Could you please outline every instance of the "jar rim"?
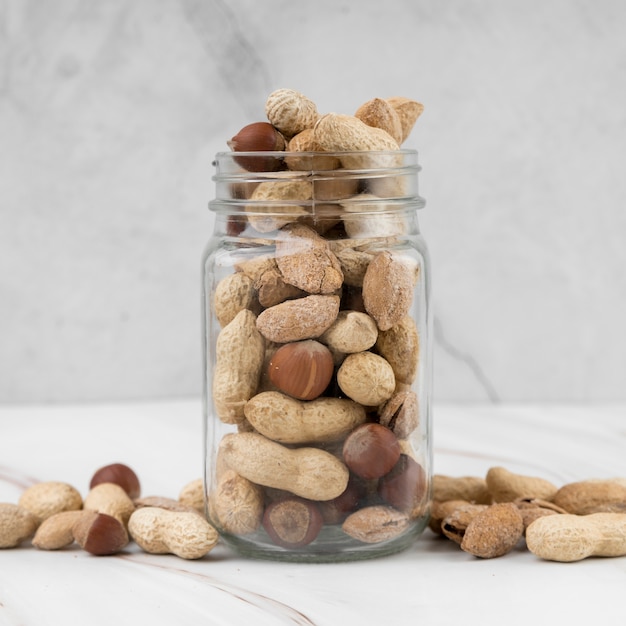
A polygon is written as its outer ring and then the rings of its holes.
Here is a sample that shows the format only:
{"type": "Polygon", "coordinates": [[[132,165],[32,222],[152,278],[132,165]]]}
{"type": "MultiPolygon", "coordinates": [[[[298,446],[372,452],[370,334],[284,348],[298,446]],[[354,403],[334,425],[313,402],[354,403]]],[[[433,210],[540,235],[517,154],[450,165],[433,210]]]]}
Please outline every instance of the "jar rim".
{"type": "Polygon", "coordinates": [[[268,178],[280,178],[291,174],[295,177],[309,175],[348,177],[352,175],[381,175],[414,174],[421,170],[418,160],[418,151],[413,149],[400,149],[384,151],[355,151],[333,152],[309,151],[248,151],[244,152],[226,151],[218,152],[212,164],[215,168],[214,181],[240,179],[251,177],[268,178]]]}
{"type": "Polygon", "coordinates": [[[284,150],[280,151],[218,151],[215,158],[223,157],[265,155],[266,156],[293,156],[297,155],[316,156],[334,156],[339,157],[344,156],[357,155],[361,156],[368,155],[418,155],[417,149],[403,148],[390,150],[346,151],[288,151],[284,150]]]}

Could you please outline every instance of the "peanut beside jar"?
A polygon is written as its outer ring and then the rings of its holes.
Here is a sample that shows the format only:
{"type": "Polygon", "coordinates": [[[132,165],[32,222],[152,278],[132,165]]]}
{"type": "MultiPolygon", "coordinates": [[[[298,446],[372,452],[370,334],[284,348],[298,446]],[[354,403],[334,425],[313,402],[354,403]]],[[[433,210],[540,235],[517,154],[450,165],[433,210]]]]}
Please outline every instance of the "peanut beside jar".
{"type": "Polygon", "coordinates": [[[265,134],[255,143],[254,132],[242,129],[228,145],[237,149],[216,155],[216,196],[210,203],[216,226],[203,256],[203,335],[207,513],[227,544],[243,555],[280,560],[341,561],[381,556],[408,548],[428,523],[431,493],[430,376],[430,273],[427,249],[417,224],[417,210],[425,205],[417,190],[417,152],[399,147],[417,118],[403,98],[377,99],[353,115],[321,114],[309,98],[285,88],[270,95],[266,107],[268,120],[250,129],[265,134]],[[276,135],[283,136],[285,150],[267,150],[266,145],[283,145],[276,135]],[[384,128],[395,128],[395,140],[384,128]]]}

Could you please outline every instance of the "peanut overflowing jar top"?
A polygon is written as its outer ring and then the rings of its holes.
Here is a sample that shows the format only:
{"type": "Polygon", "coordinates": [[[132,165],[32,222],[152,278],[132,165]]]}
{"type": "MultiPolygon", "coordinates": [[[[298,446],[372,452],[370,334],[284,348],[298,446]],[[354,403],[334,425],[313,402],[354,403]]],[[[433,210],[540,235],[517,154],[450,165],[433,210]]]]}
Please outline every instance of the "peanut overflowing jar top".
{"type": "MultiPolygon", "coordinates": [[[[283,88],[272,92],[265,103],[266,121],[254,122],[242,128],[227,144],[233,152],[284,151],[288,153],[313,152],[397,151],[408,137],[424,108],[422,104],[406,97],[374,98],[361,105],[353,115],[332,113],[320,114],[315,103],[304,95],[292,89],[283,88]]],[[[277,167],[280,162],[274,159],[246,159],[242,156],[238,161],[241,166],[251,171],[271,170],[277,167]]],[[[289,169],[299,169],[295,156],[292,163],[286,160],[289,169]]],[[[330,165],[323,169],[333,169],[340,164],[330,165]]],[[[337,158],[329,155],[329,160],[337,158]]]]}

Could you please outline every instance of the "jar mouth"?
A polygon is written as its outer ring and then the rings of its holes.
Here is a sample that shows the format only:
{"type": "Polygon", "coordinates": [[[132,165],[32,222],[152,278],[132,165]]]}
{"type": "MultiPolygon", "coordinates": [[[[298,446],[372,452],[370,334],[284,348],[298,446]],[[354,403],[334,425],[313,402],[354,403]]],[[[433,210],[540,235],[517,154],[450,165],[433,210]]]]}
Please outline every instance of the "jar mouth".
{"type": "Polygon", "coordinates": [[[418,163],[418,151],[411,149],[400,149],[391,151],[314,152],[264,151],[235,152],[231,151],[218,152],[213,162],[216,172],[213,180],[218,180],[225,176],[237,176],[247,178],[253,175],[273,177],[276,172],[297,172],[310,174],[334,172],[340,170],[344,176],[349,172],[359,173],[364,172],[387,171],[391,169],[406,168],[418,172],[421,168],[418,163]]]}
{"type": "Polygon", "coordinates": [[[303,155],[324,155],[328,156],[359,155],[370,154],[375,155],[379,154],[402,155],[414,155],[416,158],[419,152],[415,149],[401,148],[394,150],[379,150],[357,151],[336,151],[332,152],[326,151],[288,151],[284,150],[278,151],[226,151],[228,150],[220,151],[216,154],[216,160],[225,157],[230,157],[238,155],[303,155]]]}

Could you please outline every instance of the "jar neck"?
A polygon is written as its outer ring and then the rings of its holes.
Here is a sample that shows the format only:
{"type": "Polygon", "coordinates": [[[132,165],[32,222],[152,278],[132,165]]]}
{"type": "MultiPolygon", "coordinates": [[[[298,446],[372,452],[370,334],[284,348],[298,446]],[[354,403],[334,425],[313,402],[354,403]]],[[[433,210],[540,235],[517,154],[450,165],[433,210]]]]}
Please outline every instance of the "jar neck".
{"type": "Polygon", "coordinates": [[[208,207],[218,215],[225,215],[226,232],[250,227],[262,235],[274,232],[295,221],[307,223],[322,233],[331,233],[339,221],[348,237],[368,237],[375,233],[379,236],[396,235],[407,231],[416,232],[416,211],[426,204],[418,192],[418,173],[420,169],[416,151],[412,150],[327,153],[299,152],[226,152],[218,154],[214,163],[216,172],[213,178],[216,184],[216,194],[208,207]]]}
{"type": "Polygon", "coordinates": [[[416,208],[421,208],[425,203],[418,193],[418,173],[420,169],[417,159],[417,152],[412,149],[383,152],[348,152],[344,153],[278,152],[219,153],[214,160],[216,192],[210,207],[214,211],[231,210],[222,203],[251,206],[258,204],[273,206],[289,204],[314,206],[325,203],[343,203],[368,201],[371,211],[377,205],[386,211],[391,209],[386,201],[411,203],[416,208]]]}

